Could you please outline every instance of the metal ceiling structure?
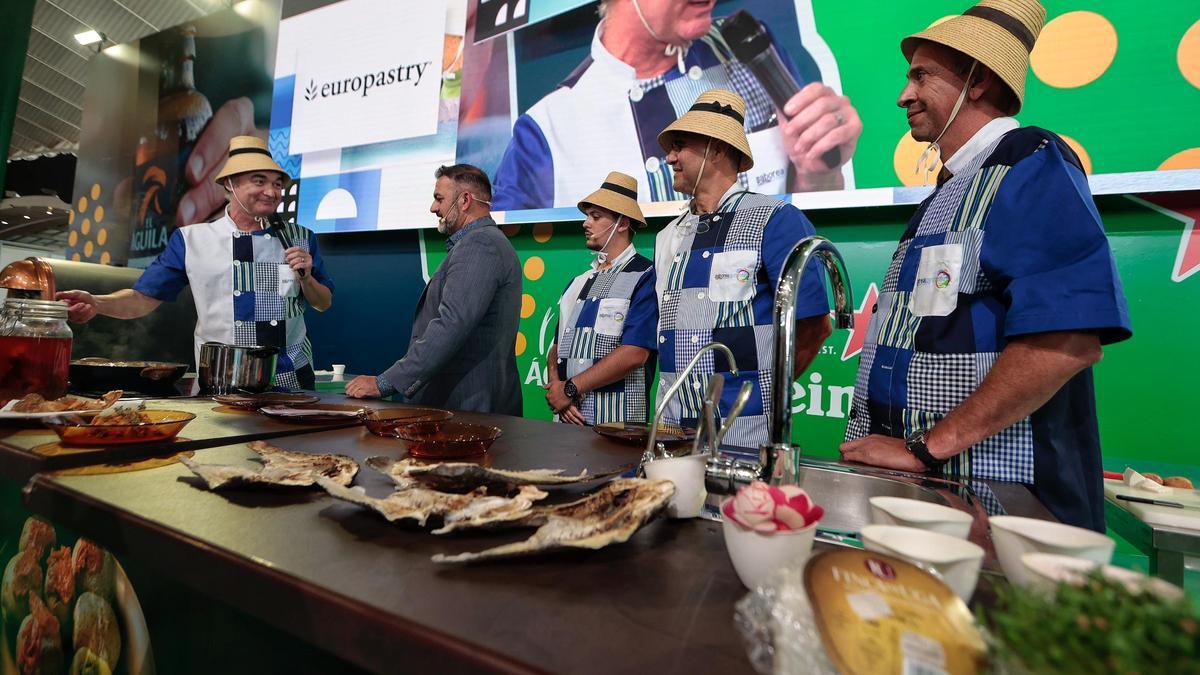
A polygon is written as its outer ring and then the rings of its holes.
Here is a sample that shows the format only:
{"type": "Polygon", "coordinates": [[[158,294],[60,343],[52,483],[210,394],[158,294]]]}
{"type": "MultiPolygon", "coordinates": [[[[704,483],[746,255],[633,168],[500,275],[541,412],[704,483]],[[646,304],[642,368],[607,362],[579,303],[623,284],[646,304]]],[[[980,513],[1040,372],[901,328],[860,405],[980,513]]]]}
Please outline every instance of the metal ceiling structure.
{"type": "Polygon", "coordinates": [[[105,35],[104,47],[127,42],[231,6],[231,0],[38,0],[35,7],[11,143],[8,154],[8,159],[24,159],[48,154],[77,151],[82,117],[83,98],[89,59],[97,53],[99,45],[81,46],[73,36],[90,28],[105,35]]]}

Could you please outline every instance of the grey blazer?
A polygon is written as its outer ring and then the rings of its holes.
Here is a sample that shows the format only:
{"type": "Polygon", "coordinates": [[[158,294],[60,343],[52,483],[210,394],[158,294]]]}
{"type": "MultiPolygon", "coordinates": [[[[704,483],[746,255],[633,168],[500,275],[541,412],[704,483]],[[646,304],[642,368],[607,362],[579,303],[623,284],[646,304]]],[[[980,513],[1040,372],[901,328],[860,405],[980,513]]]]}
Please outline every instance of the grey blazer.
{"type": "Polygon", "coordinates": [[[411,339],[406,354],[382,375],[410,402],[450,409],[522,416],[522,396],[515,356],[515,345],[522,292],[522,275],[515,249],[489,215],[486,222],[473,227],[453,246],[428,283],[416,309],[411,339]]]}

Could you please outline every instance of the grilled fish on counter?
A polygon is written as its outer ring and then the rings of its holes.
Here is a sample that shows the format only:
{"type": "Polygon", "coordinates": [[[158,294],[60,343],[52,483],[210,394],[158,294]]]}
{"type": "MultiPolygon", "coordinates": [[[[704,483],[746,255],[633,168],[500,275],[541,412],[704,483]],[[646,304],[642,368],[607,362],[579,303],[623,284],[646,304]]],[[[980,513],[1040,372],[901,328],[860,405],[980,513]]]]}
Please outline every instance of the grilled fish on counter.
{"type": "Polygon", "coordinates": [[[288,487],[312,487],[320,478],[342,486],[349,485],[358,471],[358,465],[351,457],[329,454],[312,454],[285,450],[261,441],[254,441],[246,445],[258,455],[257,459],[264,465],[260,468],[250,468],[240,465],[206,464],[181,456],[180,461],[204,481],[211,490],[243,485],[268,485],[288,487]]]}
{"type": "Polygon", "coordinates": [[[419,486],[439,490],[462,492],[472,490],[481,486],[489,486],[507,491],[523,485],[553,486],[592,481],[604,476],[589,475],[586,469],[577,475],[563,475],[562,469],[543,469],[516,471],[490,468],[467,462],[446,462],[427,464],[405,459],[398,461],[390,457],[377,456],[366,459],[367,465],[388,476],[403,490],[419,486]]]}
{"type": "MultiPolygon", "coordinates": [[[[538,530],[526,540],[484,550],[453,555],[436,554],[431,559],[439,563],[454,563],[528,555],[569,548],[596,549],[627,541],[637,530],[664,509],[675,491],[674,484],[669,480],[617,479],[582,499],[562,505],[537,507],[527,517],[507,523],[514,526],[539,526],[538,530]]],[[[466,529],[468,525],[460,524],[455,529],[466,529]]]]}
{"type": "Polygon", "coordinates": [[[530,485],[522,486],[517,495],[511,498],[486,495],[486,488],[480,487],[466,494],[448,493],[419,487],[398,490],[385,498],[369,497],[361,487],[350,488],[323,478],[317,481],[331,495],[342,500],[366,506],[376,511],[392,522],[400,520],[412,520],[423,527],[431,516],[440,516],[445,526],[434,533],[443,533],[459,527],[477,528],[501,525],[519,520],[530,513],[535,501],[545,498],[547,494],[530,485]]]}

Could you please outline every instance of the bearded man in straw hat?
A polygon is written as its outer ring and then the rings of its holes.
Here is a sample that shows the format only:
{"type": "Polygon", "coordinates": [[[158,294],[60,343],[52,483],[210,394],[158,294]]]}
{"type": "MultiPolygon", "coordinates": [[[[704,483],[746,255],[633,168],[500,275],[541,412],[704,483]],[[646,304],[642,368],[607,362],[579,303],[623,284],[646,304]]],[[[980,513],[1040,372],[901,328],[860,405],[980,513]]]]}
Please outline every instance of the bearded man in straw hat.
{"type": "MultiPolygon", "coordinates": [[[[712,360],[701,360],[678,397],[666,403],[665,421],[694,427],[701,414],[704,380],[713,373],[723,373],[726,379],[719,407],[722,414],[728,412],[744,381],[753,383],[752,395],[725,439],[729,445],[756,449],[769,441],[767,413],[770,405],[774,291],[787,256],[797,242],[815,232],[807,218],[791,204],[745,190],[737,176],[755,163],[744,130],[745,103],[735,92],[715,88],[701,94],[687,112],[661,132],[658,139],[673,170],[674,189],[693,196],[688,209],[657,235],[655,254],[655,273],[660,317],[658,335],[661,396],[703,345],[714,340],[728,346],[736,359],[737,375],[733,375],[726,357],[716,352],[712,360]]],[[[808,367],[831,330],[823,281],[819,273],[807,273],[797,298],[796,374],[808,367]]]]}
{"type": "Polygon", "coordinates": [[[943,160],[937,187],[912,216],[885,278],[862,353],[854,401],[842,454],[847,460],[911,471],[944,471],[954,476],[1025,483],[1060,521],[1104,531],[1101,457],[1091,366],[1101,358],[1101,345],[1130,338],[1130,320],[1114,259],[1079,160],[1058,135],[1037,127],[1022,127],[1011,117],[1021,109],[1029,54],[1045,21],[1045,9],[1035,0],[986,0],[955,17],[902,40],[901,49],[909,62],[908,81],[899,98],[916,139],[931,142],[925,161],[943,160]]]}
{"type": "Polygon", "coordinates": [[[236,136],[230,141],[228,157],[214,180],[226,193],[228,201],[224,216],[214,221],[183,226],[173,232],[164,250],[131,288],[98,297],[77,289],[56,294],[59,299],[68,301],[71,321],[86,322],[97,314],[126,319],[144,316],[166,301],[173,301],[184,287],[190,285],[198,315],[195,333],[196,355],[204,342],[278,347],[279,353],[273,386],[279,389],[315,389],[311,346],[307,338],[303,313],[310,306],[322,312],[331,306],[333,285],[323,266],[315,234],[308,229],[288,222],[272,228],[267,219],[276,212],[289,177],[270,155],[264,140],[251,136],[236,136]]]}
{"type": "Polygon", "coordinates": [[[551,369],[546,400],[561,422],[591,425],[615,422],[647,422],[647,395],[655,367],[649,357],[656,348],[655,334],[658,318],[652,261],[638,252],[632,242],[635,230],[647,227],[637,201],[637,179],[619,172],[610,172],[601,186],[577,204],[586,217],[583,226],[586,247],[595,255],[589,269],[572,280],[561,297],[555,343],[549,352],[557,355],[556,367],[551,369]]]}

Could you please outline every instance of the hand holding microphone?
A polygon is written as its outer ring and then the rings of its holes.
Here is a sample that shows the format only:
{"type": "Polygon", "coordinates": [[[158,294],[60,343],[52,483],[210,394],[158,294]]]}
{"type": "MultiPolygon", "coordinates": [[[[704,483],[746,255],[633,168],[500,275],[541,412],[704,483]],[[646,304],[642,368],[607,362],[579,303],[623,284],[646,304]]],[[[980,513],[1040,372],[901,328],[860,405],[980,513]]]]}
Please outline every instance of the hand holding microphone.
{"type": "Polygon", "coordinates": [[[740,10],[722,23],[720,32],[738,60],[750,70],[780,112],[780,124],[789,157],[800,173],[822,173],[836,169],[850,159],[862,130],[861,120],[848,99],[822,83],[813,82],[801,87],[782,60],[765,28],[745,10],[740,10]]]}
{"type": "Polygon", "coordinates": [[[307,270],[311,267],[312,261],[310,256],[303,250],[294,246],[286,232],[283,219],[276,211],[267,216],[271,233],[279,239],[285,251],[285,261],[296,270],[298,277],[302,279],[307,276],[307,270]],[[301,267],[294,267],[298,262],[301,267]]]}

